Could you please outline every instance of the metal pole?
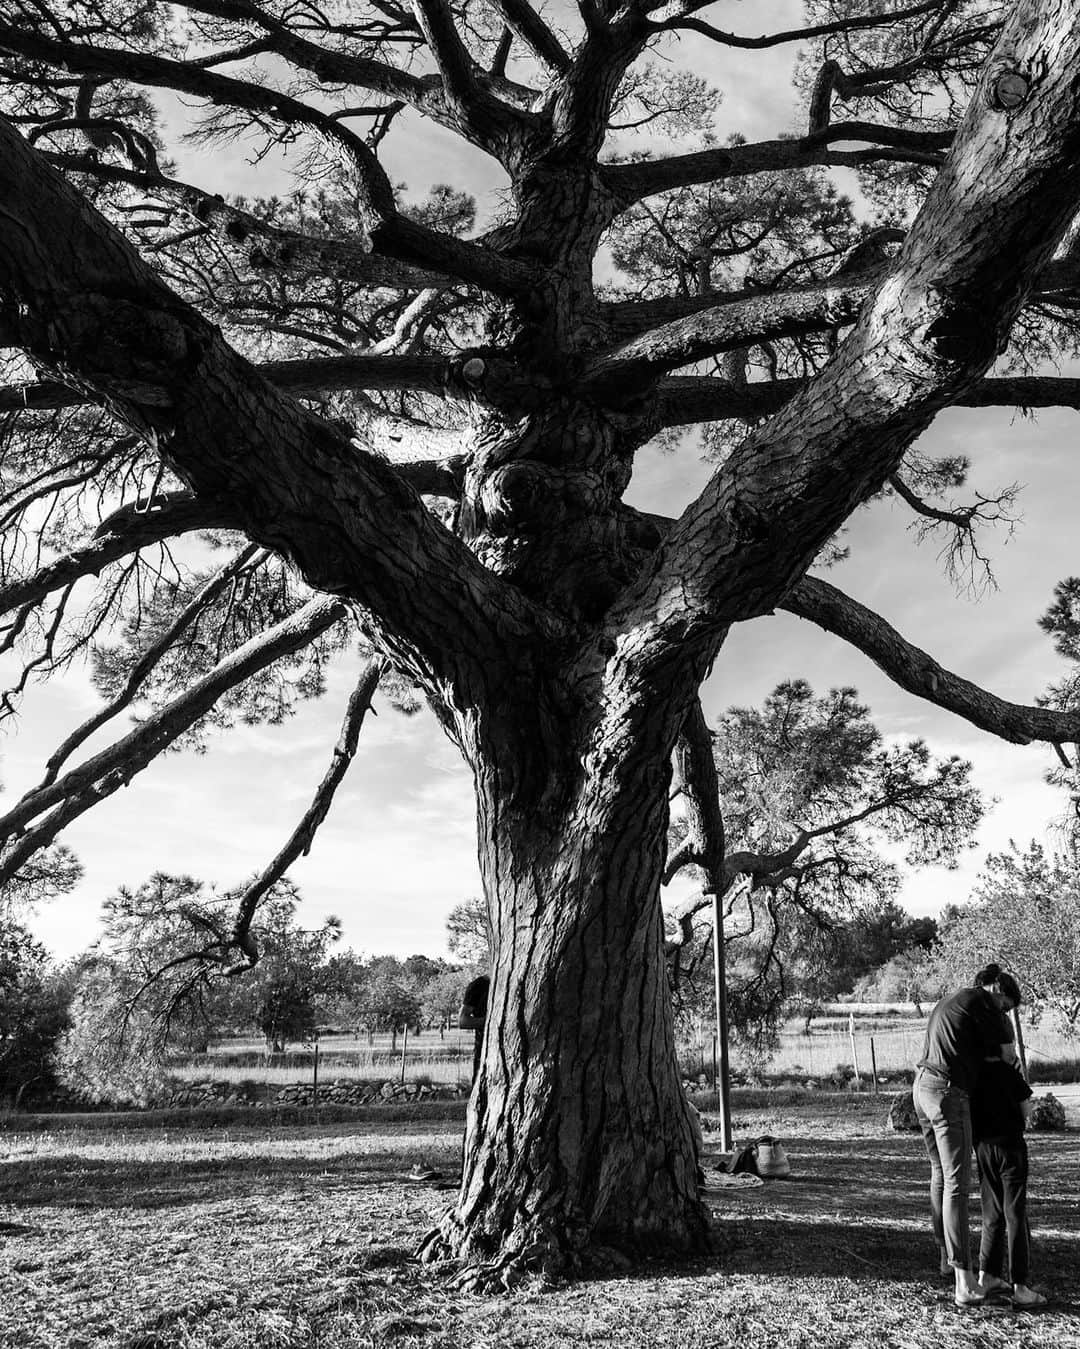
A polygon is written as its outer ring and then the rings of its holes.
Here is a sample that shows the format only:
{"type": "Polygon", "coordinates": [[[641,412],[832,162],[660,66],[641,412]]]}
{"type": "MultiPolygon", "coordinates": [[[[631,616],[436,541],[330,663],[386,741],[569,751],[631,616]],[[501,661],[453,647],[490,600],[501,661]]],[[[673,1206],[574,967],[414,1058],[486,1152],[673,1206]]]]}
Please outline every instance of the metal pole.
{"type": "Polygon", "coordinates": [[[403,1037],[401,1053],[400,1078],[401,1083],[405,1082],[406,1055],[408,1040],[408,1023],[406,1022],[403,1027],[403,1037]]]}
{"type": "Polygon", "coordinates": [[[733,1146],[731,1114],[727,1003],[726,996],[726,975],[723,930],[723,918],[720,893],[713,891],[713,945],[714,991],[716,1011],[717,1039],[719,1050],[719,1074],[717,1084],[721,1130],[722,1151],[731,1151],[733,1146]]]}
{"type": "Polygon", "coordinates": [[[1018,1008],[1013,1008],[1011,1013],[1016,1039],[1016,1047],[1022,1073],[1026,1081],[1030,1081],[1026,1056],[1026,1050],[1019,1015],[1018,1008]]]}
{"type": "Polygon", "coordinates": [[[875,1096],[879,1094],[874,1038],[871,1036],[869,1040],[872,1074],[872,1089],[875,1096]]]}
{"type": "Polygon", "coordinates": [[[718,1035],[714,1032],[712,1036],[712,1053],[713,1083],[718,1108],[720,1099],[719,1092],[720,1081],[719,1074],[718,1045],[718,1035]]]}
{"type": "Polygon", "coordinates": [[[313,1107],[317,1107],[318,1103],[318,1078],[319,1056],[319,1043],[317,1037],[314,1044],[313,1069],[313,1107]]]}
{"type": "Polygon", "coordinates": [[[855,1078],[855,1090],[861,1090],[861,1085],[855,1033],[854,1017],[854,1013],[849,1013],[849,1034],[855,1078]]]}

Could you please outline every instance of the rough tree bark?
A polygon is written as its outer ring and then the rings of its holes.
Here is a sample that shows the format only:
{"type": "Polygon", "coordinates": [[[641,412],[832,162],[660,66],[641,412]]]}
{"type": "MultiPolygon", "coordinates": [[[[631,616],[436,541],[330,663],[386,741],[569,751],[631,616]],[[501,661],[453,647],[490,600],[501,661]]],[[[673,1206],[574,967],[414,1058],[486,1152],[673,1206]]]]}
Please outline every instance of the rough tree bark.
{"type": "MultiPolygon", "coordinates": [[[[587,7],[587,33],[572,59],[521,0],[504,6],[510,23],[536,46],[556,83],[545,102],[478,71],[440,0],[418,0],[417,17],[440,77],[401,77],[392,89],[501,158],[513,178],[518,217],[482,245],[443,244],[396,216],[377,165],[357,149],[371,246],[386,259],[487,286],[510,301],[510,341],[413,374],[473,398],[486,417],[462,436],[438,490],[461,489],[452,531],[441,526],[394,467],[297,403],[238,355],[10,125],[0,121],[0,324],[46,376],[106,405],[157,449],[209,518],[289,557],[310,584],[353,605],[376,647],[420,686],[475,773],[480,857],[496,952],[483,1063],[471,1103],[461,1198],[425,1246],[429,1258],[463,1258],[496,1283],[528,1269],[565,1270],[603,1249],[700,1248],[709,1230],[696,1190],[692,1137],[675,1059],[658,896],[665,866],[671,754],[730,625],[785,604],[838,631],[854,620],[798,584],[823,542],[885,481],[939,409],[972,395],[1080,202],[1080,5],[1024,2],[1002,35],[963,124],[933,147],[951,146],[927,204],[888,271],[738,304],[695,305],[633,337],[593,294],[591,264],[603,228],[637,195],[709,176],[760,171],[746,149],[678,163],[669,173],[597,167],[596,155],[618,80],[653,32],[641,7],[587,7]],[[657,393],[669,372],[754,338],[855,321],[854,331],[814,382],[783,391],[784,407],[736,450],[680,521],[664,529],[621,504],[636,451],[663,422],[679,420],[657,393]]],[[[276,116],[304,115],[265,90],[147,56],[135,61],[0,25],[0,49],[93,76],[125,74],[276,116]]],[[[806,147],[784,141],[760,162],[803,152],[805,163],[827,161],[828,136],[806,147]]],[[[1057,715],[1031,732],[1052,740],[1080,736],[1077,718],[1057,715]]],[[[854,639],[893,666],[898,642],[864,630],[854,639]]],[[[386,86],[390,77],[361,63],[329,76],[386,86]]],[[[308,63],[308,47],[291,39],[280,54],[308,63]]],[[[1000,733],[998,708],[979,712],[1000,733]]]]}

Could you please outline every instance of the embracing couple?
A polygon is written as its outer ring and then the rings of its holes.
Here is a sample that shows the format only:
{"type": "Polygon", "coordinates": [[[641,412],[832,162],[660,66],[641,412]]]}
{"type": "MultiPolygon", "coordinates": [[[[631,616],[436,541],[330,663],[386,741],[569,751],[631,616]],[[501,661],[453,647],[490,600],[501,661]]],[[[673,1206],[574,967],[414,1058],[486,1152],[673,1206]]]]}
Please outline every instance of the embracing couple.
{"type": "Polygon", "coordinates": [[[914,1082],[914,1103],[931,1166],[930,1190],[932,1222],[940,1250],[941,1273],[955,1273],[955,1303],[962,1307],[980,1305],[990,1293],[1011,1288],[1013,1304],[1018,1307],[1041,1307],[1047,1300],[1029,1286],[1030,1244],[1026,1210],[1028,1158],[1023,1132],[1032,1092],[1015,1065],[1015,1042],[1008,1014],[1020,1004],[1020,989],[1014,977],[991,963],[976,976],[975,984],[941,1000],[932,1011],[914,1082]],[[978,1279],[970,1266],[968,1203],[973,1145],[977,1148],[983,1217],[978,1279]],[[1006,1247],[1008,1251],[1009,1281],[1003,1277],[1006,1247]]]}

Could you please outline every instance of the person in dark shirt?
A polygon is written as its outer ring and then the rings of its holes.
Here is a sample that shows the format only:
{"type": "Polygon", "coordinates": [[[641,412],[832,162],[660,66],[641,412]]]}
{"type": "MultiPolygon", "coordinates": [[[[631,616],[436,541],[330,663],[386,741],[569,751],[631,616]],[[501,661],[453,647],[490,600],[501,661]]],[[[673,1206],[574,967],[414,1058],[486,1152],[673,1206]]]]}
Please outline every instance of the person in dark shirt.
{"type": "Polygon", "coordinates": [[[1024,1131],[1032,1090],[1013,1064],[997,1059],[984,1062],[971,1098],[972,1127],[978,1161],[982,1207],[982,1227],[979,1282],[984,1294],[1011,1287],[1004,1277],[1004,1259],[1007,1245],[1012,1296],[1015,1307],[1043,1306],[1047,1299],[1029,1286],[1030,1260],[1030,1234],[1027,1216],[1028,1154],[1024,1131]]]}
{"type": "Polygon", "coordinates": [[[932,1226],[940,1249],[942,1272],[954,1271],[954,1299],[958,1306],[980,1305],[986,1296],[971,1268],[968,1205],[971,1170],[972,1138],[970,1095],[976,1083],[980,1066],[988,1058],[1013,1058],[1013,1035],[1005,1013],[1020,1003],[1020,991],[1015,979],[993,963],[977,974],[974,987],[963,989],[941,1000],[931,1012],[922,1054],[915,1072],[913,1099],[931,1169],[930,1192],[932,1226]]]}
{"type": "Polygon", "coordinates": [[[470,981],[465,990],[458,1020],[459,1029],[474,1029],[474,1047],[472,1073],[472,1081],[475,1082],[482,1058],[483,1037],[487,1014],[490,988],[490,976],[482,975],[470,981]]]}

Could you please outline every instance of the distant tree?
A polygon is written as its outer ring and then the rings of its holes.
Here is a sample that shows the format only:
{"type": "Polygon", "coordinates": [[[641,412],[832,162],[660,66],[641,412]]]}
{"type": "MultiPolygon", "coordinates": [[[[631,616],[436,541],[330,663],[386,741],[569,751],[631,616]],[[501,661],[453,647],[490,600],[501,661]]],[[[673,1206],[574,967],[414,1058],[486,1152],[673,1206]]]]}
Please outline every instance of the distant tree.
{"type": "MultiPolygon", "coordinates": [[[[142,1106],[152,1103],[167,1083],[162,1046],[162,1027],[153,1010],[133,999],[132,970],[121,962],[100,956],[84,968],[71,1003],[70,1027],[58,1046],[58,1076],[65,1087],[93,1103],[142,1106]]],[[[173,1046],[183,1047],[189,1025],[185,1016],[172,1018],[168,1029],[173,1046]]]]}
{"type": "MultiPolygon", "coordinates": [[[[906,947],[930,940],[931,922],[911,917],[897,902],[898,869],[881,851],[881,844],[903,845],[908,865],[953,865],[982,817],[982,801],[970,782],[970,765],[954,757],[934,760],[922,741],[886,744],[852,688],[839,688],[817,697],[804,680],[781,683],[759,708],[731,708],[710,735],[718,782],[717,811],[722,804],[724,856],[711,884],[725,891],[724,915],[730,1013],[733,1028],[763,1054],[782,1016],[798,1005],[810,1017],[821,1004],[850,989],[858,977],[906,947]]],[[[711,925],[704,916],[712,897],[699,891],[669,911],[669,949],[677,995],[685,980],[711,991],[711,925]]],[[[668,871],[673,875],[697,849],[709,823],[697,803],[673,824],[668,871]]],[[[696,772],[693,763],[682,763],[684,778],[696,772]]]]}
{"type": "Polygon", "coordinates": [[[421,1019],[421,1002],[402,963],[392,956],[375,957],[370,961],[360,1009],[362,1024],[371,1030],[395,1031],[406,1025],[416,1026],[421,1019]]]}
{"type": "Polygon", "coordinates": [[[444,1027],[454,1027],[461,1004],[464,990],[470,982],[484,972],[486,967],[480,963],[455,967],[447,967],[426,985],[422,992],[422,1009],[426,1024],[444,1027]]]}
{"type": "Polygon", "coordinates": [[[286,996],[272,991],[294,984],[315,992],[317,973],[331,944],[340,936],[340,923],[330,917],[314,932],[300,928],[294,917],[300,894],[289,881],[276,881],[260,898],[245,932],[246,959],[205,961],[194,954],[220,948],[237,910],[237,893],[217,894],[193,877],[158,872],[137,888],[122,887],[103,904],[103,929],[73,1000],[71,1031],[64,1050],[65,1080],[95,1099],[145,1100],[159,1087],[169,1051],[205,1049],[210,1035],[226,1029],[251,1031],[261,1027],[267,1009],[286,996]]]}
{"type": "Polygon", "coordinates": [[[268,1052],[282,1052],[290,1041],[311,1042],[317,1034],[317,1015],[314,990],[310,972],[301,973],[296,967],[280,966],[263,979],[255,1021],[265,1037],[268,1052]]]}
{"type": "Polygon", "coordinates": [[[920,945],[912,945],[881,965],[863,974],[856,982],[852,991],[856,1001],[872,1003],[911,1003],[916,1013],[922,1016],[925,1003],[938,1000],[947,990],[941,974],[929,952],[920,945]]]}
{"type": "Polygon", "coordinates": [[[0,920],[0,1096],[17,1106],[28,1091],[32,1094],[46,1093],[55,1081],[57,1043],[69,1026],[70,985],[61,972],[50,970],[48,952],[25,928],[8,920],[0,920]]]}
{"type": "Polygon", "coordinates": [[[1024,1016],[1036,1024],[1045,1016],[1070,1035],[1080,1034],[1080,855],[1072,846],[1050,853],[1034,840],[1022,852],[1014,844],[1010,851],[990,857],[976,885],[972,903],[958,910],[942,931],[941,939],[933,949],[934,964],[941,981],[950,988],[970,984],[975,973],[991,959],[1016,975],[1024,997],[1024,1016]]]}
{"type": "Polygon", "coordinates": [[[347,1028],[358,1033],[363,1027],[364,990],[368,979],[368,966],[366,958],[350,949],[330,952],[321,968],[319,976],[319,997],[320,1016],[336,1028],[347,1028]]]}
{"type": "Polygon", "coordinates": [[[451,909],[446,921],[448,949],[467,964],[487,964],[491,957],[491,935],[487,904],[483,897],[471,897],[451,909]]]}

